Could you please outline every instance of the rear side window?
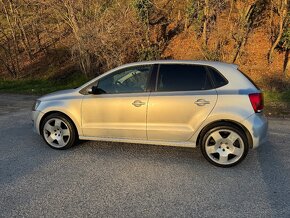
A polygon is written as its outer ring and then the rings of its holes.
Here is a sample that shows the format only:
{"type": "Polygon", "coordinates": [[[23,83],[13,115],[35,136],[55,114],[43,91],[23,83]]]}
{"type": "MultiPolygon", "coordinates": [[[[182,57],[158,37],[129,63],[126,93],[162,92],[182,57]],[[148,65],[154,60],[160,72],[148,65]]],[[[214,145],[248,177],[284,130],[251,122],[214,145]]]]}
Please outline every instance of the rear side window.
{"type": "Polygon", "coordinates": [[[206,70],[204,66],[192,65],[170,64],[160,65],[157,87],[157,91],[186,91],[203,90],[207,90],[213,88],[209,78],[206,70]]]}
{"type": "Polygon", "coordinates": [[[227,84],[228,84],[228,82],[218,71],[211,67],[208,67],[208,69],[211,75],[212,79],[214,83],[215,88],[218,88],[223,86],[227,84]]]}

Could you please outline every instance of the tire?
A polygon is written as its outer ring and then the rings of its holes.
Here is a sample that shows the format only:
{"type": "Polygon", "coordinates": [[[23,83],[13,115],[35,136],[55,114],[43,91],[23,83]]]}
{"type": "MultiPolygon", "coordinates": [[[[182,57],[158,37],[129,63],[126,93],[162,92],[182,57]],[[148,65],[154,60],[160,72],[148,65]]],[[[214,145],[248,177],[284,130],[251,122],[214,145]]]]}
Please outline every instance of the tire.
{"type": "Polygon", "coordinates": [[[249,144],[246,136],[244,132],[239,128],[234,125],[222,123],[222,124],[217,126],[213,126],[209,129],[205,130],[202,135],[200,148],[203,155],[207,161],[216,166],[221,167],[231,167],[236,165],[240,163],[246,156],[248,152],[249,148],[249,144]]]}
{"type": "Polygon", "coordinates": [[[49,146],[54,149],[64,150],[69,148],[73,146],[76,142],[77,138],[77,132],[75,127],[73,123],[69,118],[64,115],[60,113],[54,113],[49,115],[45,118],[41,124],[41,129],[40,127],[42,137],[49,146]]]}

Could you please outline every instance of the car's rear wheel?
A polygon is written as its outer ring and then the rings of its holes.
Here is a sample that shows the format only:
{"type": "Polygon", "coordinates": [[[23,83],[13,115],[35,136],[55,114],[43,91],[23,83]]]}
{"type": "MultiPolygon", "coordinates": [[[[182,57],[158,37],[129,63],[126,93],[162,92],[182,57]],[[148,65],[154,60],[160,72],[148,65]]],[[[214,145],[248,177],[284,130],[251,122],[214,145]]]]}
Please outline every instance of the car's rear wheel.
{"type": "Polygon", "coordinates": [[[204,157],[211,163],[217,166],[222,167],[230,167],[235,165],[241,162],[246,156],[248,152],[249,148],[247,138],[243,131],[239,128],[238,128],[233,125],[228,124],[228,125],[217,126],[210,129],[204,134],[202,139],[201,146],[201,150],[204,157]]]}
{"type": "Polygon", "coordinates": [[[70,119],[59,113],[55,113],[50,115],[46,117],[42,123],[41,129],[42,131],[42,135],[47,144],[51,147],[55,149],[65,149],[69,148],[75,144],[76,140],[76,131],[74,125],[70,119]]]}

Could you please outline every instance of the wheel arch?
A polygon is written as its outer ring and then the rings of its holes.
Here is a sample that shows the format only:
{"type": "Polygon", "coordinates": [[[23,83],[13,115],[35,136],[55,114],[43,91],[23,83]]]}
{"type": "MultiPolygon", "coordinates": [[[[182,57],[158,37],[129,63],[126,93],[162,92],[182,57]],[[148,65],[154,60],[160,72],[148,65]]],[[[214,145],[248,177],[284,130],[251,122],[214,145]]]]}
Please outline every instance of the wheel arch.
{"type": "Polygon", "coordinates": [[[223,120],[217,120],[212,122],[208,124],[204,127],[202,129],[199,133],[197,138],[196,145],[199,146],[200,146],[202,139],[206,132],[211,129],[217,126],[230,124],[241,130],[243,132],[244,132],[247,138],[249,145],[250,148],[253,148],[253,139],[249,131],[246,127],[239,123],[235,121],[226,119],[221,119],[223,120]]]}
{"type": "Polygon", "coordinates": [[[42,133],[41,128],[46,117],[47,117],[52,114],[59,114],[65,117],[71,121],[73,125],[74,129],[75,128],[77,135],[78,138],[80,134],[80,131],[78,127],[75,123],[75,122],[70,116],[63,112],[55,110],[51,111],[50,111],[44,114],[41,118],[39,124],[39,131],[42,136],[42,133]]]}

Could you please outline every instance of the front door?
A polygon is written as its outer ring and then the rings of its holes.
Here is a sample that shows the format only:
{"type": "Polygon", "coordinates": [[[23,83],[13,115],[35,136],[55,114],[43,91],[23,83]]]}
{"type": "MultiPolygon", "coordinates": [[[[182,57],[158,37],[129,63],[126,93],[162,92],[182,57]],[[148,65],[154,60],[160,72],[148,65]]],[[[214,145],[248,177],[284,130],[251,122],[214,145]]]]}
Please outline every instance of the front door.
{"type": "Polygon", "coordinates": [[[93,95],[85,95],[82,104],[82,127],[84,136],[106,138],[114,138],[147,139],[146,134],[146,116],[149,94],[147,91],[147,85],[151,73],[152,67],[150,64],[145,66],[141,66],[126,68],[110,74],[97,81],[97,88],[101,90],[103,94],[93,95]]]}

